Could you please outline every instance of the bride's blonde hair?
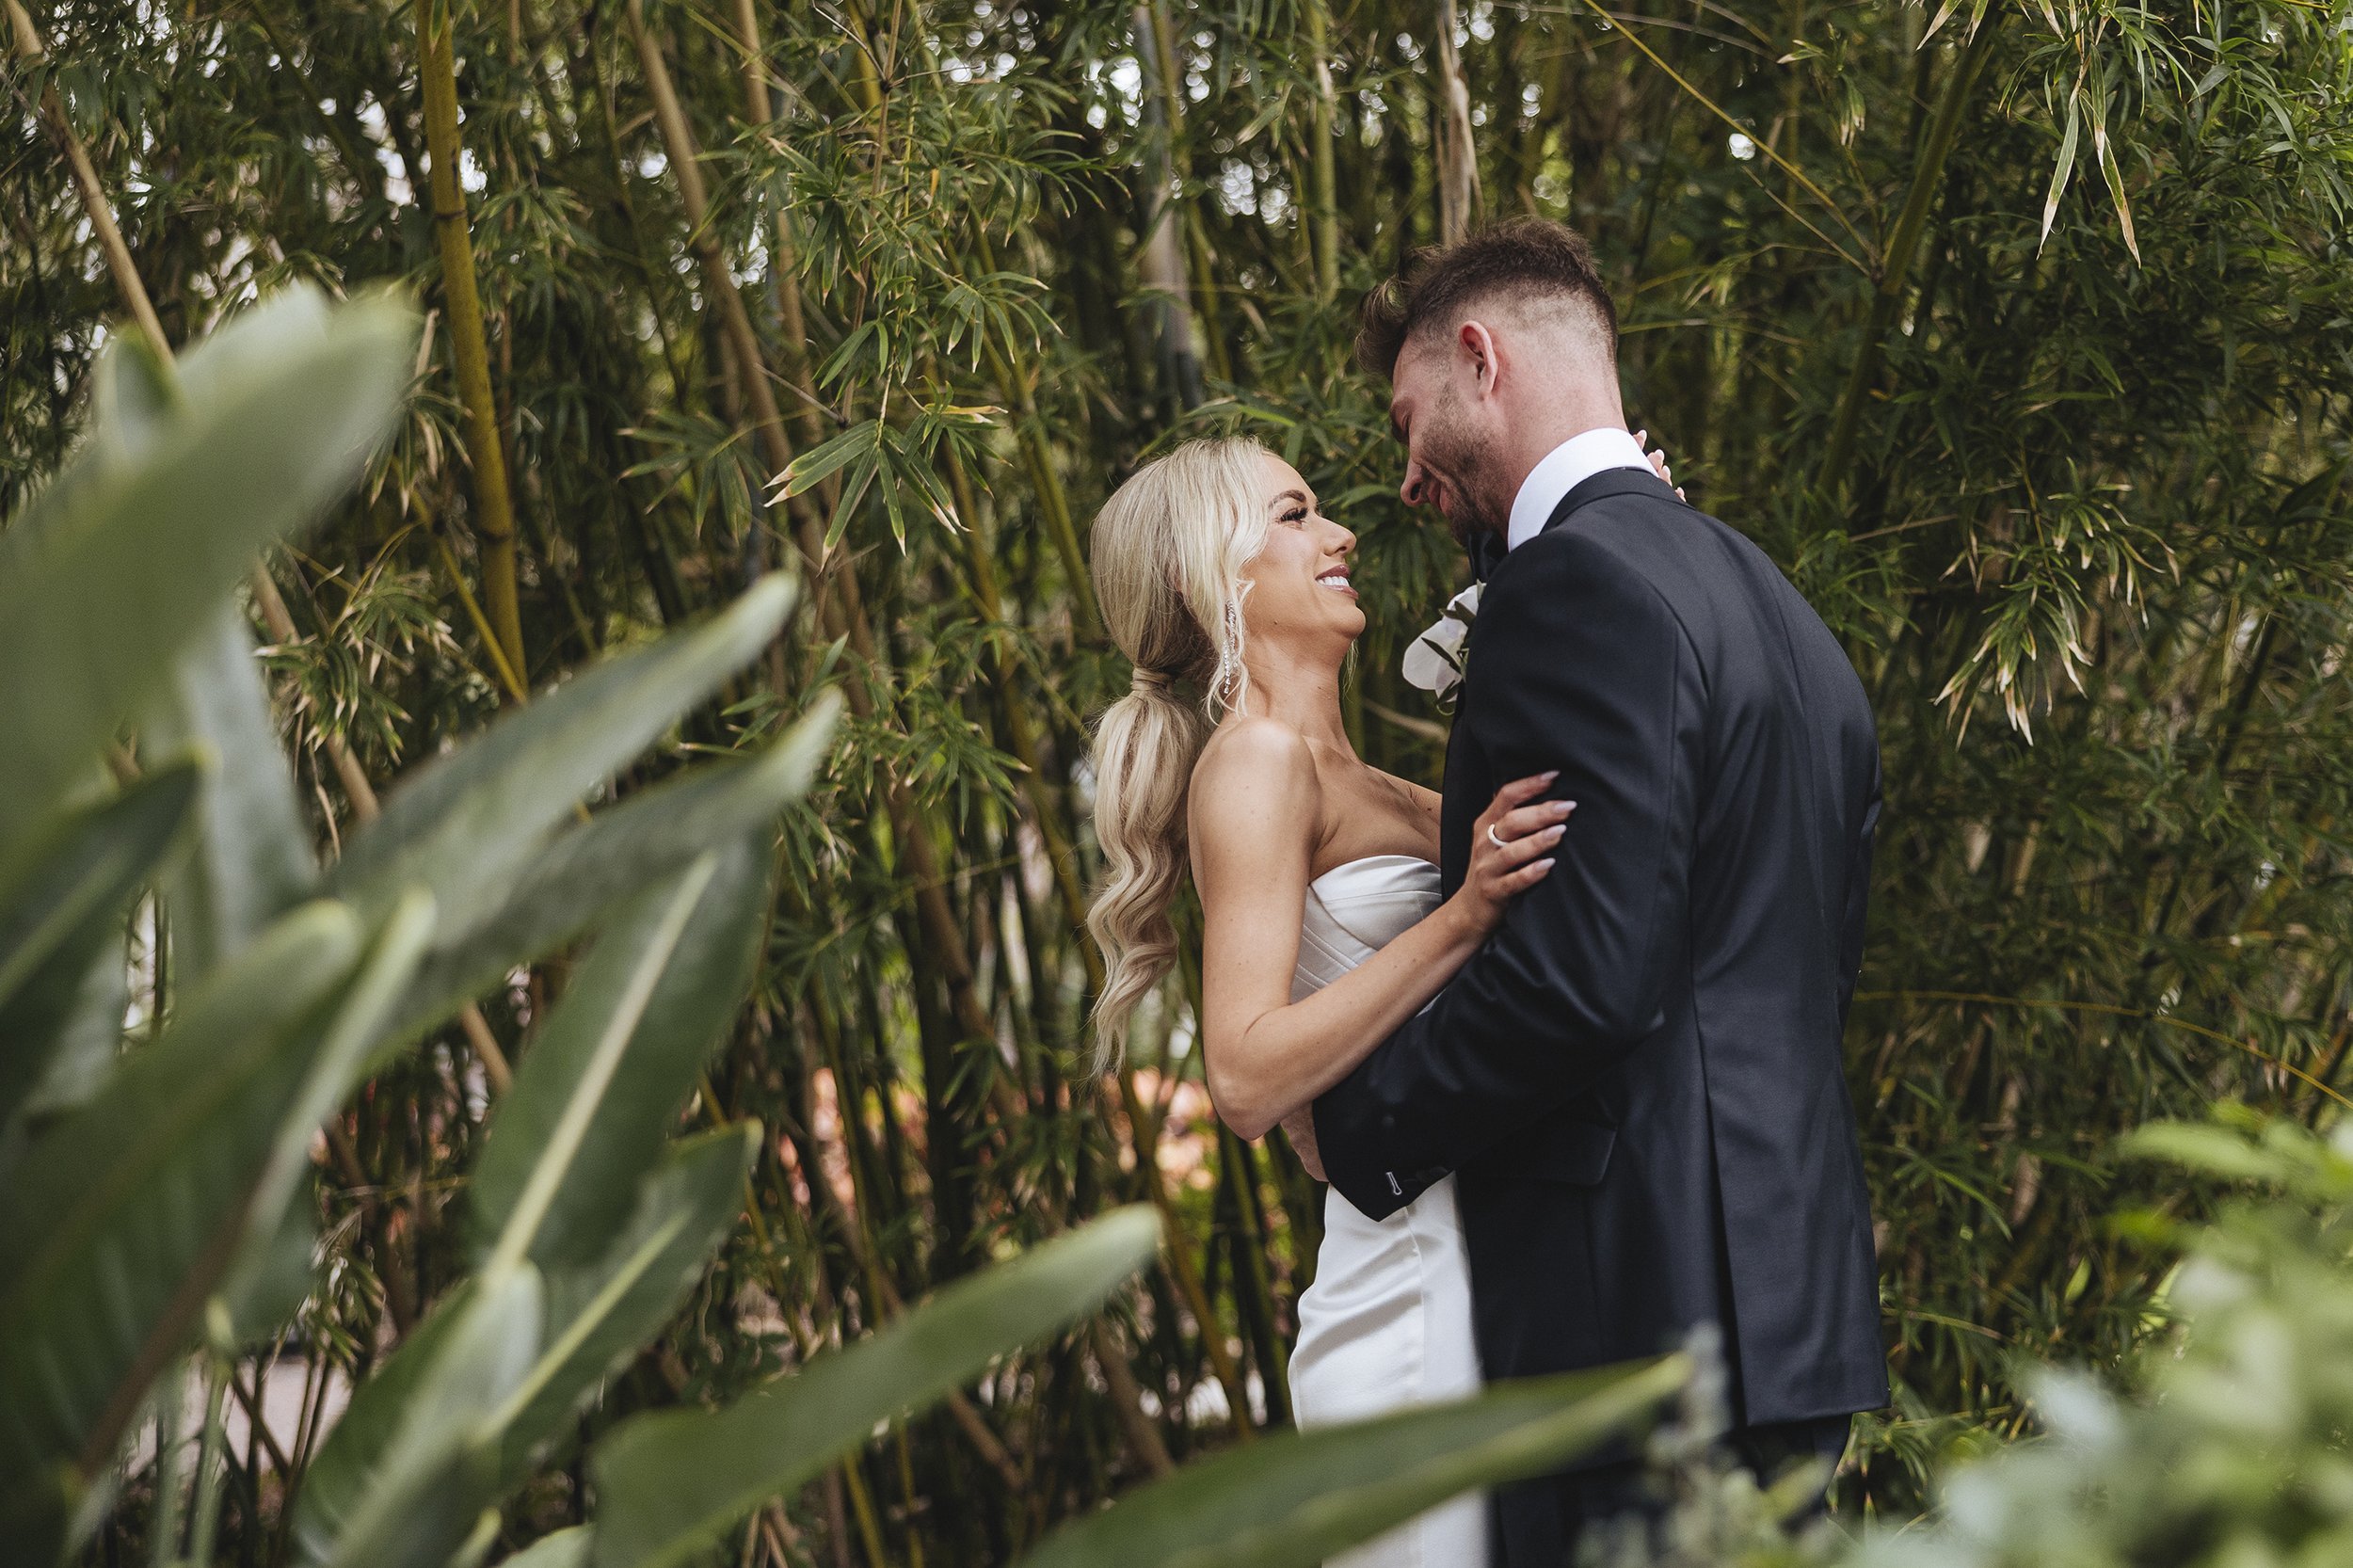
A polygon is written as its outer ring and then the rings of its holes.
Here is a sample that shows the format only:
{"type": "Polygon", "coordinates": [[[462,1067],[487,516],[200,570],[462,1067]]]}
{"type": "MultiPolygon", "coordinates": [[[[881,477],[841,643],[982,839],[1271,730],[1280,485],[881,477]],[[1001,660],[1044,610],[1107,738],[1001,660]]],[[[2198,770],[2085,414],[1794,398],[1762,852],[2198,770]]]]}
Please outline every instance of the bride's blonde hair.
{"type": "Polygon", "coordinates": [[[1187,870],[1186,810],[1190,776],[1213,723],[1244,698],[1242,603],[1249,586],[1241,570],[1263,548],[1269,526],[1261,463],[1267,449],[1245,438],[1192,440],[1140,469],[1105,504],[1093,525],[1091,571],[1108,630],[1135,670],[1130,690],[1109,707],[1096,728],[1093,757],[1095,827],[1107,870],[1086,920],[1105,960],[1106,980],[1093,1016],[1099,1063],[1118,1060],[1137,1004],[1169,973],[1177,949],[1170,909],[1187,870]],[[1180,683],[1199,689],[1199,711],[1176,690],[1180,683]]]}

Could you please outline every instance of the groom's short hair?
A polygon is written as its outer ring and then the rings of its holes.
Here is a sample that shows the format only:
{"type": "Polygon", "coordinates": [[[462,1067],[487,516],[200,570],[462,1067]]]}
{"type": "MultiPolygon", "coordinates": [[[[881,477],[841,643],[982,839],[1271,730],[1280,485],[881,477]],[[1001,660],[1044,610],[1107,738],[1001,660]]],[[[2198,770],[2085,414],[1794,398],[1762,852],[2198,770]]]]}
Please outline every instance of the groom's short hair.
{"type": "Polygon", "coordinates": [[[1505,302],[1521,306],[1555,301],[1583,316],[1614,366],[1617,336],[1616,310],[1585,239],[1566,225],[1540,218],[1522,218],[1496,225],[1449,246],[1420,248],[1410,256],[1403,275],[1386,281],[1365,296],[1355,347],[1358,363],[1367,373],[1389,378],[1405,344],[1424,331],[1448,329],[1475,306],[1505,302]]]}

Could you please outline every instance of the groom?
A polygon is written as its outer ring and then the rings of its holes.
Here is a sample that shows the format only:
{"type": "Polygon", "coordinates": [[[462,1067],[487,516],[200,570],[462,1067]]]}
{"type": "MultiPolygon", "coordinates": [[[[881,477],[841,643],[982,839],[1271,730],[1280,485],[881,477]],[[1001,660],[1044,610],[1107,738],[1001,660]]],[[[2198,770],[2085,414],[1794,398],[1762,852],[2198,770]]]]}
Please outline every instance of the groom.
{"type": "MultiPolygon", "coordinates": [[[[1871,1225],[1840,1041],[1859,962],[1880,781],[1873,722],[1863,688],[1835,639],[1758,548],[1679,500],[1625,430],[1617,380],[1615,312],[1583,239],[1558,224],[1516,221],[1441,251],[1366,302],[1358,356],[1392,384],[1393,423],[1408,449],[1404,501],[1436,505],[1486,575],[1447,760],[1442,829],[1446,890],[1462,881],[1474,819],[1502,781],[1559,769],[1552,795],[1577,803],[1553,873],[1515,902],[1497,934],[1432,1003],[1314,1105],[1314,1132],[1329,1179],[1361,1211],[1383,1219],[1452,1172],[1472,1269],[1478,1351],[1488,1380],[1592,1368],[1673,1349],[1694,1324],[1718,1324],[1726,1349],[1737,1450],[1768,1477],[1793,1459],[1838,1458],[1852,1414],[1886,1401],[1871,1225]]],[[[1640,1466],[1622,1456],[1498,1493],[1497,1551],[1507,1568],[1561,1568],[1588,1525],[1641,1505],[1640,1466]]]]}

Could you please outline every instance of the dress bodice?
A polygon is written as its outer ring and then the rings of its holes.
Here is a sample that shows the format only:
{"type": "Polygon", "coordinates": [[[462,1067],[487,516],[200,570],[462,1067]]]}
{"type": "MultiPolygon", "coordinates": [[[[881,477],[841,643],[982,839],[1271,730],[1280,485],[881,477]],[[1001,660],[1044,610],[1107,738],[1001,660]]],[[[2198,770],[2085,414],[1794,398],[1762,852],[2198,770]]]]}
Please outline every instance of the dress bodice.
{"type": "Polygon", "coordinates": [[[1419,856],[1378,854],[1344,862],[1310,882],[1305,906],[1300,949],[1294,971],[1292,1000],[1299,1000],[1353,968],[1413,924],[1429,915],[1441,903],[1439,868],[1419,856]]]}

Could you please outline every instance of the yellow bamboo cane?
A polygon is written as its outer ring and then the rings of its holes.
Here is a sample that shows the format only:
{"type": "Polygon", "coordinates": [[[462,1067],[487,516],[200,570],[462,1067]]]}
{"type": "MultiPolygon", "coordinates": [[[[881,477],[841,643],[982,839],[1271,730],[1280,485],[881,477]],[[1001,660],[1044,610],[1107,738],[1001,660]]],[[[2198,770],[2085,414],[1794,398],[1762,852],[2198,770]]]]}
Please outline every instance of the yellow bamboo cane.
{"type": "Polygon", "coordinates": [[[493,393],[465,200],[459,177],[460,145],[452,29],[447,12],[435,13],[434,0],[418,0],[417,22],[431,206],[473,484],[474,518],[485,611],[505,665],[526,680],[528,667],[520,627],[514,518],[496,400],[493,393]]]}

